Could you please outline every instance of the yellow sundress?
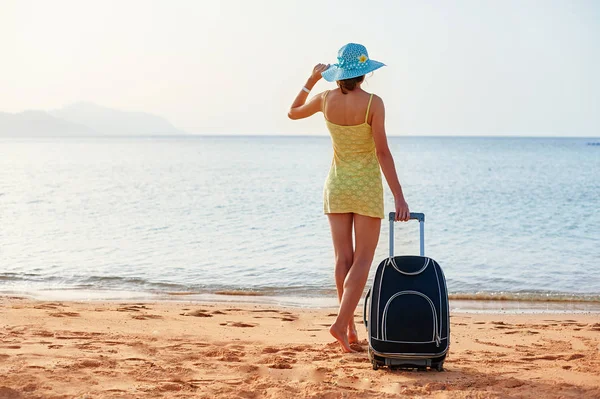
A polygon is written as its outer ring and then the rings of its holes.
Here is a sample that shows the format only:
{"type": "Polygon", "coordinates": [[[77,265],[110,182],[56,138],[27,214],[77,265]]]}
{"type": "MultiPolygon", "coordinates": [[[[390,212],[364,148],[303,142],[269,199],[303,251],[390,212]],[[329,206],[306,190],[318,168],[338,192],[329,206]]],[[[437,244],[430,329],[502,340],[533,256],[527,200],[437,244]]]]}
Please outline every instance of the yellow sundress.
{"type": "MultiPolygon", "coordinates": [[[[325,119],[332,141],[334,154],[330,170],[324,186],[324,213],[353,213],[378,218],[384,218],[384,207],[382,178],[371,127],[367,122],[373,94],[371,94],[363,124],[349,126],[337,125],[325,119]]],[[[328,92],[325,92],[323,110],[325,109],[325,103],[328,92]]]]}

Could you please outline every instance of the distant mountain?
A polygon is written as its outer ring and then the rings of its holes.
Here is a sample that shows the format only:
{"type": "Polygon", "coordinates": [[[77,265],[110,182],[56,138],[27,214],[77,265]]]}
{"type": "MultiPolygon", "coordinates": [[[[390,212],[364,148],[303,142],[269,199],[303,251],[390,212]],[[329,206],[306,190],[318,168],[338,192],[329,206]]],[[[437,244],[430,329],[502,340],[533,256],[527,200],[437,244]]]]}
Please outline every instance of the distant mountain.
{"type": "Polygon", "coordinates": [[[186,133],[176,128],[164,118],[143,112],[131,112],[112,109],[89,103],[80,102],[60,109],[47,112],[32,110],[13,114],[0,112],[0,136],[26,136],[30,137],[51,136],[90,136],[125,135],[129,136],[162,135],[177,135],[186,133]]]}
{"type": "Polygon", "coordinates": [[[43,111],[26,111],[13,114],[0,112],[0,137],[5,136],[27,136],[31,137],[48,136],[68,136],[91,135],[98,134],[95,131],[87,126],[70,122],[54,117],[43,111]]]}
{"type": "Polygon", "coordinates": [[[168,135],[184,134],[186,133],[174,127],[170,122],[163,118],[152,114],[141,112],[122,111],[108,108],[85,102],[79,102],[58,110],[50,111],[51,115],[69,122],[87,126],[103,135],[168,135]]]}

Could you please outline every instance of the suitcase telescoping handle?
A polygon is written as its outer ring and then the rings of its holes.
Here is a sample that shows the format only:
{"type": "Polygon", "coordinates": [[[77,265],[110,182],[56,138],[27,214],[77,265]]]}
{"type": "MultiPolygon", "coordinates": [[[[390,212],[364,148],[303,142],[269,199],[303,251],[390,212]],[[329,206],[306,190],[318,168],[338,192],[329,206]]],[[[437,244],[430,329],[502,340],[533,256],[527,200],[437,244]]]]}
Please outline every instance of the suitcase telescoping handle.
{"type": "MultiPolygon", "coordinates": [[[[425,215],[422,213],[414,213],[410,212],[410,220],[414,219],[419,221],[420,225],[420,256],[424,256],[424,227],[425,215]]],[[[389,231],[389,256],[392,257],[394,256],[394,228],[395,212],[389,212],[389,220],[390,224],[389,231]]]]}
{"type": "MultiPolygon", "coordinates": [[[[422,213],[414,213],[410,212],[410,220],[414,219],[420,221],[420,256],[424,256],[424,227],[425,215],[422,213]]],[[[394,228],[395,212],[389,212],[389,218],[390,226],[389,239],[390,257],[393,257],[394,249],[394,228]]],[[[363,320],[364,324],[368,329],[367,311],[368,301],[371,295],[371,289],[369,289],[365,297],[363,305],[363,320]]]]}

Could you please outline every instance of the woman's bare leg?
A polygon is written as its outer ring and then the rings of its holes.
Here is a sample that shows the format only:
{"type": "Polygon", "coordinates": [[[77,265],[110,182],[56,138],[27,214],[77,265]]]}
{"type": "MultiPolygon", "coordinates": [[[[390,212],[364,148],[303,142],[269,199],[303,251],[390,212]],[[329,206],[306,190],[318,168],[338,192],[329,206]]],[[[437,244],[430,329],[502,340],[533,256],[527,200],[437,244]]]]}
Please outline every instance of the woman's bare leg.
{"type": "MultiPolygon", "coordinates": [[[[338,299],[341,304],[344,282],[353,262],[354,251],[352,239],[353,214],[348,213],[346,214],[331,214],[330,223],[334,247],[335,259],[335,269],[334,274],[338,299]]],[[[350,344],[358,342],[358,336],[353,318],[349,323],[347,332],[348,336],[348,340],[350,344]]]]}
{"type": "Polygon", "coordinates": [[[347,335],[346,330],[354,318],[354,313],[364,289],[377,245],[380,233],[381,219],[354,214],[354,225],[356,241],[352,265],[344,281],[342,298],[338,315],[335,322],[330,328],[330,332],[339,342],[345,352],[352,351],[347,342],[347,335]]]}
{"type": "MultiPolygon", "coordinates": [[[[335,260],[335,269],[334,273],[337,292],[340,303],[343,295],[344,282],[353,262],[353,243],[352,238],[353,214],[349,213],[341,213],[337,214],[328,214],[334,248],[335,260]]],[[[348,333],[346,331],[338,338],[343,348],[345,344],[349,347],[348,333]]]]}

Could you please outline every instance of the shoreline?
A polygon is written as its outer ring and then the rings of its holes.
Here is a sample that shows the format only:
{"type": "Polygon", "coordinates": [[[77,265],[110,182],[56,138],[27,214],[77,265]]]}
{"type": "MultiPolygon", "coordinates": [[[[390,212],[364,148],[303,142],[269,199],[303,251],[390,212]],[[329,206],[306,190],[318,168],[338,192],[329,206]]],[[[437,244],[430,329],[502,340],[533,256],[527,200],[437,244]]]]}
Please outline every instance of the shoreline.
{"type": "MultiPolygon", "coordinates": [[[[0,293],[0,299],[21,299],[35,301],[52,301],[102,303],[129,302],[219,304],[238,303],[250,305],[257,305],[276,306],[294,309],[332,309],[338,306],[337,299],[333,297],[274,296],[240,293],[210,293],[205,294],[181,292],[166,292],[156,293],[150,292],[74,290],[49,290],[33,292],[25,294],[20,292],[8,293],[0,293]]],[[[501,297],[484,297],[477,295],[470,297],[462,296],[458,298],[450,298],[449,304],[451,312],[469,313],[510,314],[534,314],[538,313],[557,314],[600,314],[600,302],[593,301],[524,299],[518,300],[501,297]]],[[[362,308],[364,294],[357,309],[362,308]]]]}
{"type": "Polygon", "coordinates": [[[0,297],[0,398],[22,399],[35,398],[56,399],[188,398],[309,398],[422,397],[459,399],[512,397],[529,398],[600,398],[600,324],[597,314],[511,314],[451,312],[451,344],[444,371],[373,370],[367,358],[367,343],[360,309],[354,314],[360,341],[354,348],[358,353],[344,354],[327,331],[336,315],[331,309],[293,308],[262,304],[159,301],[66,302],[0,297]]]}

